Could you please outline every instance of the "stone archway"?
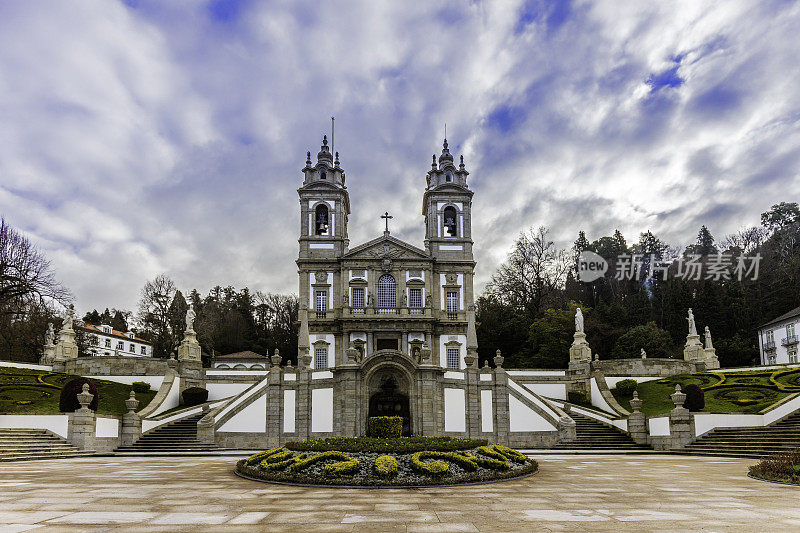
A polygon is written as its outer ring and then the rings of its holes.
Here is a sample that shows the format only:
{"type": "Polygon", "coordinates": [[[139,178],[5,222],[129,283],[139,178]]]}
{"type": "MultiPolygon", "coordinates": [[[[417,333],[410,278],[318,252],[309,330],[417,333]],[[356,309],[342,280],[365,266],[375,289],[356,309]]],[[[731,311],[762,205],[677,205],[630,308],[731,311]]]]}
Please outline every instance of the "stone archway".
{"type": "Polygon", "coordinates": [[[383,357],[379,356],[383,361],[372,360],[368,362],[372,368],[365,369],[365,383],[367,391],[366,400],[366,411],[367,415],[364,427],[367,431],[368,418],[374,416],[401,416],[403,420],[403,436],[410,436],[414,431],[414,406],[412,400],[414,396],[413,368],[406,368],[406,365],[413,367],[413,363],[398,352],[396,354],[386,353],[383,357]]]}

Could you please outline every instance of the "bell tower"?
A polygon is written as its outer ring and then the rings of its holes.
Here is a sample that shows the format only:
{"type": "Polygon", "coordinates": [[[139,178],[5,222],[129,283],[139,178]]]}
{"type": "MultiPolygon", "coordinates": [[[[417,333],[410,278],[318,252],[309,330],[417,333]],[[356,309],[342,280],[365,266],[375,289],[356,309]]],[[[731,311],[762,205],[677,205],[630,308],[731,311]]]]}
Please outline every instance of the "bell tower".
{"type": "Polygon", "coordinates": [[[306,166],[302,169],[304,177],[303,185],[298,189],[301,217],[299,245],[299,260],[310,259],[334,259],[340,257],[346,252],[349,245],[347,230],[348,217],[350,213],[349,195],[345,183],[345,173],[340,166],[338,152],[333,157],[328,146],[327,136],[323,136],[322,146],[317,155],[317,163],[312,165],[311,153],[307,152],[306,166]]]}
{"type": "Polygon", "coordinates": [[[471,203],[473,192],[468,188],[467,181],[468,172],[465,168],[463,154],[460,158],[460,163],[457,168],[448,148],[448,141],[444,139],[442,152],[438,160],[434,154],[431,169],[426,175],[427,184],[423,199],[422,213],[425,217],[426,231],[425,243],[431,255],[441,260],[473,260],[471,230],[471,203]]]}

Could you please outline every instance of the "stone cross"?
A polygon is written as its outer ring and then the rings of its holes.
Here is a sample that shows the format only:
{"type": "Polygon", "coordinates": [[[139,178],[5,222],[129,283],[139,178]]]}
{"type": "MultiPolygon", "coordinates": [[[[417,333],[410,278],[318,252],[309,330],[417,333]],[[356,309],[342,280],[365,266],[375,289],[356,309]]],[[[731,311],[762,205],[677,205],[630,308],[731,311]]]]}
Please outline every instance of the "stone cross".
{"type": "Polygon", "coordinates": [[[387,210],[387,212],[379,218],[385,219],[385,233],[387,236],[390,232],[389,231],[388,225],[389,219],[393,219],[393,216],[389,215],[387,210]]]}

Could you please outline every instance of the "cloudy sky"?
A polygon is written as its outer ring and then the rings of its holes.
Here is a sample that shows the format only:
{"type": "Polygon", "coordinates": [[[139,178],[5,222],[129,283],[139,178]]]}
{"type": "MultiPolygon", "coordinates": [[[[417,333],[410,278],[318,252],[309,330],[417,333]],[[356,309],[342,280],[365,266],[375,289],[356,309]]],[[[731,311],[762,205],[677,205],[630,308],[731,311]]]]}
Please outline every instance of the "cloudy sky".
{"type": "Polygon", "coordinates": [[[719,238],[752,223],[774,203],[800,198],[800,3],[774,0],[625,2],[621,1],[283,2],[174,0],[86,1],[11,0],[0,3],[0,215],[44,249],[64,283],[73,291],[80,314],[93,307],[135,308],[142,284],[159,273],[167,273],[183,288],[207,289],[217,284],[296,293],[295,261],[299,223],[297,193],[306,151],[318,152],[322,134],[330,131],[330,115],[336,116],[336,142],[351,194],[350,238],[353,246],[380,234],[385,209],[394,214],[393,235],[422,246],[421,198],[431,155],[440,151],[445,122],[452,153],[464,154],[474,194],[473,218],[479,286],[489,278],[521,229],[545,224],[565,248],[582,228],[592,240],[618,229],[631,241],[647,228],[674,245],[690,243],[703,223],[719,238]]]}

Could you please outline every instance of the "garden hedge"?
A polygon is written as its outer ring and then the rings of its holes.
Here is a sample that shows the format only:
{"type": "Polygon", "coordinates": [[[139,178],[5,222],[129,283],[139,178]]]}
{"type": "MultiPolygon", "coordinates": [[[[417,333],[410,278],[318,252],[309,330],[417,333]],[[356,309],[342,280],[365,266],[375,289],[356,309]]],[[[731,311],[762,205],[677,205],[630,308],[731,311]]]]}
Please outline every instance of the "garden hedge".
{"type": "Polygon", "coordinates": [[[59,400],[59,412],[73,412],[80,408],[80,403],[78,402],[77,395],[82,392],[83,384],[89,384],[89,391],[93,396],[88,408],[96,412],[98,408],[99,394],[97,387],[93,381],[84,377],[79,377],[69,381],[62,387],[59,400]]]}
{"type": "Polygon", "coordinates": [[[388,417],[384,416],[382,417],[370,417],[368,420],[368,432],[371,437],[382,438],[397,438],[401,437],[402,433],[403,417],[395,416],[388,417]]]}
{"type": "Polygon", "coordinates": [[[209,393],[206,389],[198,387],[191,387],[186,389],[182,392],[183,406],[189,407],[199,405],[207,401],[209,393]]]}

